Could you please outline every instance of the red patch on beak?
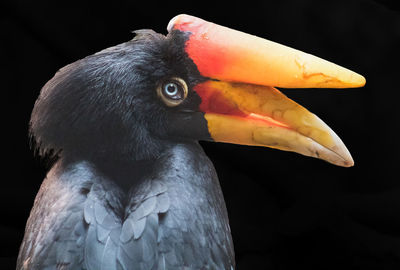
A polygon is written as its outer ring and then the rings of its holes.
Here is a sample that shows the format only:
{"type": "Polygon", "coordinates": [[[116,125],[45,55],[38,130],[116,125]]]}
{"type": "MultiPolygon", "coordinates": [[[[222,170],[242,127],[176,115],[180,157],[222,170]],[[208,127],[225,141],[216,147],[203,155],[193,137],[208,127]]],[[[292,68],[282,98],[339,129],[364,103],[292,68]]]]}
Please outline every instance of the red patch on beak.
{"type": "Polygon", "coordinates": [[[225,98],[221,92],[217,89],[207,86],[207,83],[202,83],[195,86],[194,89],[200,97],[202,101],[199,107],[201,111],[207,113],[211,113],[240,116],[243,117],[247,116],[247,114],[240,110],[235,103],[225,98]]]}

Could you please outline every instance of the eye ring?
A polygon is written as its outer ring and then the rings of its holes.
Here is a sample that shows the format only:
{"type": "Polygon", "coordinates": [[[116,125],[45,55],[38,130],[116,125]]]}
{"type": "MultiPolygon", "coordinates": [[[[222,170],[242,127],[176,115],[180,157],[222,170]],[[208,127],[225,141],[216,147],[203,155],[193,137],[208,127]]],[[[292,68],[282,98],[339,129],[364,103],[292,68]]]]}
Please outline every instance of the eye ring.
{"type": "Polygon", "coordinates": [[[182,79],[177,77],[173,77],[169,79],[164,81],[159,85],[157,89],[157,93],[158,95],[167,106],[172,107],[176,106],[180,104],[186,99],[188,92],[188,88],[186,82],[182,79]]]}

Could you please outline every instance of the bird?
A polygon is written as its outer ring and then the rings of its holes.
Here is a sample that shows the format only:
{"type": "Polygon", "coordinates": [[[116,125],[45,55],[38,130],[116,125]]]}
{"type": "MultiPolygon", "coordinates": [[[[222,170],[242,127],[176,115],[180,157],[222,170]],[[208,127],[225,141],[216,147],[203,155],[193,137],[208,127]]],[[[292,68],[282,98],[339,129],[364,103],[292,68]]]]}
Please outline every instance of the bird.
{"type": "Polygon", "coordinates": [[[363,76],[313,55],[252,35],[213,23],[190,15],[179,14],[169,22],[167,36],[150,30],[137,30],[132,40],[103,50],[63,67],[43,87],[33,109],[29,129],[37,155],[54,159],[37,195],[27,223],[17,262],[17,270],[34,269],[136,270],[185,269],[235,269],[234,247],[226,207],[216,171],[198,141],[208,141],[267,147],[293,152],[324,160],[335,165],[346,167],[353,166],[354,162],[342,140],[317,116],[287,97],[275,87],[290,88],[346,88],[361,87],[366,83],[363,76]]]}

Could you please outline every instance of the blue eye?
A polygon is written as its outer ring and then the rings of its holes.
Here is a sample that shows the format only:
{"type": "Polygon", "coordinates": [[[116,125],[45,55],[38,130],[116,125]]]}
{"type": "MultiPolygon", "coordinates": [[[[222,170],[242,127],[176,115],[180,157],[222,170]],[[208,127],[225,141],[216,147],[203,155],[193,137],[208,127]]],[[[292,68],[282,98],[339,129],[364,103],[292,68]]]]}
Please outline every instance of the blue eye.
{"type": "Polygon", "coordinates": [[[170,82],[166,84],[164,84],[163,88],[163,92],[166,97],[176,100],[177,99],[181,99],[183,95],[183,91],[179,85],[174,82],[170,82]]]}
{"type": "Polygon", "coordinates": [[[162,83],[158,89],[158,93],[161,98],[167,106],[171,106],[170,107],[179,105],[187,96],[188,92],[188,89],[186,84],[184,80],[179,78],[174,77],[162,83]]]}

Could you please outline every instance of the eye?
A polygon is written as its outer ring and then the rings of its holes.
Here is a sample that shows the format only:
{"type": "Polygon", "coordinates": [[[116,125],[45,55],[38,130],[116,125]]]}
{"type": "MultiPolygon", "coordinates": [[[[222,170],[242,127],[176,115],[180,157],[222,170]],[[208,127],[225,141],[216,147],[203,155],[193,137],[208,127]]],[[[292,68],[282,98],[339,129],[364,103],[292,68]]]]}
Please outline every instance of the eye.
{"type": "Polygon", "coordinates": [[[188,93],[188,89],[186,84],[184,80],[180,78],[175,77],[165,81],[159,86],[157,90],[158,94],[166,105],[171,107],[179,105],[186,98],[188,93]]]}

